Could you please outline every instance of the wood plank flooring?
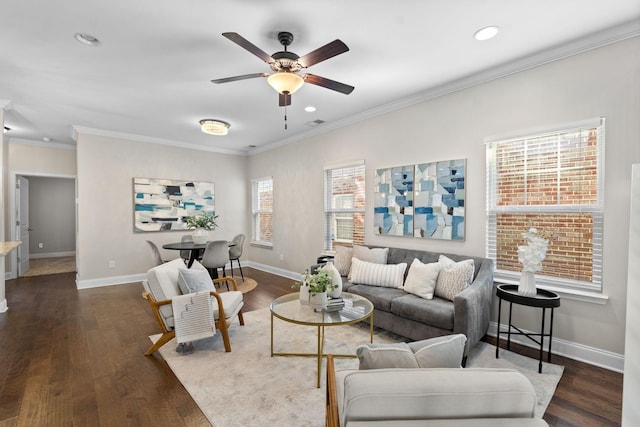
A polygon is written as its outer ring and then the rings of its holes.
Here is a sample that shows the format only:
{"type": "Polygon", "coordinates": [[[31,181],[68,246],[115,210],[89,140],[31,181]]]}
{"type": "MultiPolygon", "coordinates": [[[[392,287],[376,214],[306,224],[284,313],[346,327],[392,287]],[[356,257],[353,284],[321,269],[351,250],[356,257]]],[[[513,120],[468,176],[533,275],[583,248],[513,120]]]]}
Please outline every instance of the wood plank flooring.
{"type": "MultiPolygon", "coordinates": [[[[5,284],[9,310],[0,315],[0,427],[21,426],[209,426],[208,421],[160,356],[142,356],[150,344],[147,336],[159,332],[146,301],[141,298],[142,287],[139,283],[82,290],[75,289],[75,272],[10,280],[5,284]]],[[[618,426],[621,420],[622,375],[569,359],[553,356],[552,362],[565,365],[565,372],[544,418],[552,426],[618,426]]],[[[245,267],[244,274],[258,281],[258,287],[245,295],[245,312],[267,307],[276,296],[291,292],[292,280],[245,267]]],[[[511,344],[514,350],[536,358],[535,350],[511,344]]],[[[251,398],[243,395],[247,405],[251,405],[251,398]]],[[[496,343],[490,336],[487,341],[496,343]]]]}

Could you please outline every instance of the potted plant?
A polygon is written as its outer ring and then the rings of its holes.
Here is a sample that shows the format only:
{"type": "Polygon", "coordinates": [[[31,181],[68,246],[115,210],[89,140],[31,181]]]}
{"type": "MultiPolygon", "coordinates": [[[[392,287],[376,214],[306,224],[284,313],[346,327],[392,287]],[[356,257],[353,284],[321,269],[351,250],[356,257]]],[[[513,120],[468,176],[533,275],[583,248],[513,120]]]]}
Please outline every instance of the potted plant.
{"type": "Polygon", "coordinates": [[[192,229],[196,230],[192,234],[195,243],[200,244],[206,243],[208,235],[206,231],[213,230],[217,227],[216,219],[217,221],[218,216],[210,212],[206,212],[199,215],[185,217],[184,221],[188,229],[192,229]]]}
{"type": "Polygon", "coordinates": [[[302,283],[297,282],[293,285],[301,289],[301,301],[304,303],[302,296],[303,294],[308,293],[309,299],[309,303],[313,308],[318,310],[326,308],[328,299],[327,295],[329,291],[333,290],[335,287],[332,282],[331,273],[321,268],[314,274],[304,273],[302,283]]]}

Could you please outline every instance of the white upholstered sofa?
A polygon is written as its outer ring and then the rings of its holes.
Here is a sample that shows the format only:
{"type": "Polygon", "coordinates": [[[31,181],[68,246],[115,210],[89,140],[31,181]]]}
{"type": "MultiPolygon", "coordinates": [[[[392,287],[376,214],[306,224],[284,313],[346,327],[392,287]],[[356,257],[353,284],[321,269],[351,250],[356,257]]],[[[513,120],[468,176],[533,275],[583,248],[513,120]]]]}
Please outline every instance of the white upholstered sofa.
{"type": "Polygon", "coordinates": [[[383,427],[446,426],[548,426],[544,420],[533,417],[536,404],[536,394],[528,379],[516,370],[472,368],[400,368],[335,371],[333,357],[328,355],[327,373],[326,426],[331,427],[354,427],[377,426],[383,427]]]}

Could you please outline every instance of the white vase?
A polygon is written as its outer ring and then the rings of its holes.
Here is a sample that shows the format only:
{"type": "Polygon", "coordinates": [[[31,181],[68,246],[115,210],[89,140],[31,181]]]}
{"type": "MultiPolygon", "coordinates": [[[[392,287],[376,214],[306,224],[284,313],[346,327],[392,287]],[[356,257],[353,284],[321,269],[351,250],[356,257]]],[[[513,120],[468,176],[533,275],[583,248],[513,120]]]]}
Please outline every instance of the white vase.
{"type": "Polygon", "coordinates": [[[300,286],[300,290],[299,295],[300,303],[304,305],[309,305],[309,296],[310,298],[309,292],[309,288],[307,284],[303,282],[300,286]]]}
{"type": "Polygon", "coordinates": [[[536,295],[537,291],[535,281],[535,272],[529,271],[522,271],[520,281],[518,287],[518,293],[519,295],[531,297],[536,295]]]}
{"type": "Polygon", "coordinates": [[[335,266],[332,261],[327,261],[326,265],[323,267],[327,272],[331,271],[332,285],[335,287],[327,293],[330,298],[338,298],[342,291],[342,280],[340,274],[335,266]]]}
{"type": "Polygon", "coordinates": [[[203,244],[207,242],[208,238],[208,231],[202,228],[198,228],[192,232],[192,236],[195,244],[203,244]]]}
{"type": "Polygon", "coordinates": [[[322,293],[311,294],[309,300],[310,306],[316,310],[321,310],[326,308],[328,299],[327,292],[320,292],[322,293]]]}

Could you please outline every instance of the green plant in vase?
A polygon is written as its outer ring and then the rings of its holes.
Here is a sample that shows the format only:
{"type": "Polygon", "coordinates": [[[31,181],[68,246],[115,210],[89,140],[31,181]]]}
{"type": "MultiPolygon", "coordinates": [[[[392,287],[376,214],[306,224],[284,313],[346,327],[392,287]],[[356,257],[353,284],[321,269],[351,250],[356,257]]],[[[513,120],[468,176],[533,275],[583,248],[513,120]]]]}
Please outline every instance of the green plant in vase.
{"type": "Polygon", "coordinates": [[[218,216],[213,213],[204,213],[194,216],[189,216],[184,218],[184,221],[188,229],[194,229],[193,236],[194,242],[201,244],[206,243],[208,235],[206,231],[213,230],[217,227],[217,221],[218,216]]]}

